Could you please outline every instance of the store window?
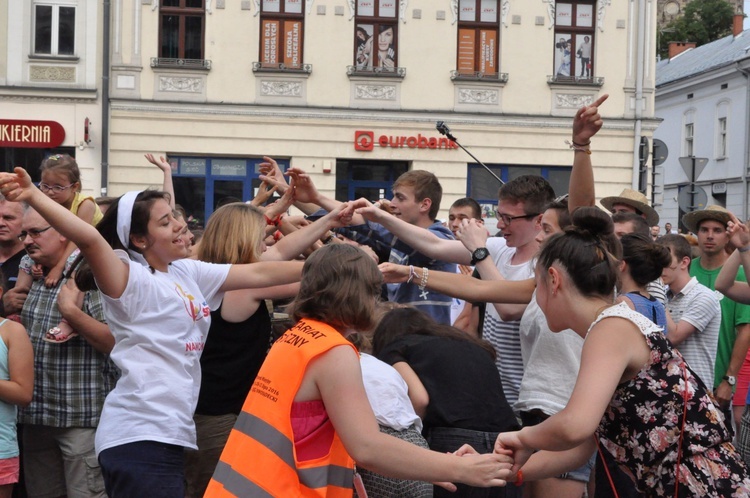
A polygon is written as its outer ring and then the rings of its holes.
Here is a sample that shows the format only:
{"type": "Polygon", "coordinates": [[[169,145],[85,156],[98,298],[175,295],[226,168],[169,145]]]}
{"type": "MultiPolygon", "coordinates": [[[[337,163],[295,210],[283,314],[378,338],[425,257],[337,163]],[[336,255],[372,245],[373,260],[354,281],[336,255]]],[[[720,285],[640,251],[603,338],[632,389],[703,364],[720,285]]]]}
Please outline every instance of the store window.
{"type": "MultiPolygon", "coordinates": [[[[488,222],[488,228],[494,228],[494,214],[498,201],[498,191],[501,185],[486,169],[477,164],[469,164],[467,179],[467,196],[477,200],[483,208],[483,217],[493,219],[488,222]]],[[[492,164],[487,165],[504,183],[523,175],[540,175],[548,181],[558,196],[568,194],[571,168],[562,166],[551,166],[501,165],[492,164]]]]}
{"type": "Polygon", "coordinates": [[[47,1],[47,2],[34,2],[34,31],[33,38],[34,42],[33,53],[37,55],[64,56],[75,56],[76,7],[75,2],[68,1],[64,2],[47,1]]]}
{"type": "MultiPolygon", "coordinates": [[[[208,218],[219,206],[232,202],[245,202],[254,198],[261,184],[259,166],[264,160],[260,158],[225,158],[170,155],[168,160],[172,164],[175,201],[183,207],[195,228],[202,228],[208,218]]],[[[276,159],[283,172],[289,167],[289,159],[276,159]]]]}
{"type": "Polygon", "coordinates": [[[457,56],[457,71],[459,76],[498,77],[499,32],[498,9],[498,0],[460,0],[459,9],[458,43],[457,56]]]}
{"type": "Polygon", "coordinates": [[[394,181],[402,174],[408,171],[409,163],[404,161],[368,161],[343,159],[336,162],[336,200],[344,202],[364,197],[372,201],[378,200],[383,198],[390,199],[392,195],[391,187],[394,181]]]}
{"type": "MultiPolygon", "coordinates": [[[[7,172],[12,172],[15,167],[22,167],[28,172],[33,182],[38,183],[41,179],[40,167],[42,163],[47,157],[57,154],[67,154],[75,159],[77,148],[73,147],[33,148],[7,147],[0,147],[0,162],[2,162],[2,171],[7,172]]],[[[82,188],[86,190],[98,190],[97,185],[93,185],[86,183],[86,178],[83,178],[83,183],[82,188]]]]}
{"type": "Polygon", "coordinates": [[[304,0],[262,0],[261,9],[260,52],[260,69],[282,69],[299,70],[303,68],[304,0]]]}
{"type": "Polygon", "coordinates": [[[554,60],[554,80],[558,82],[591,82],[594,78],[595,16],[595,0],[581,0],[579,1],[556,1],[555,14],[554,60]]]}
{"type": "Polygon", "coordinates": [[[398,63],[398,0],[356,0],[354,58],[354,65],[355,71],[371,71],[377,73],[397,72],[398,63]]]}
{"type": "Polygon", "coordinates": [[[205,13],[204,0],[161,0],[160,4],[159,45],[159,58],[162,59],[183,61],[179,65],[186,65],[184,61],[202,61],[204,57],[205,13]]]}

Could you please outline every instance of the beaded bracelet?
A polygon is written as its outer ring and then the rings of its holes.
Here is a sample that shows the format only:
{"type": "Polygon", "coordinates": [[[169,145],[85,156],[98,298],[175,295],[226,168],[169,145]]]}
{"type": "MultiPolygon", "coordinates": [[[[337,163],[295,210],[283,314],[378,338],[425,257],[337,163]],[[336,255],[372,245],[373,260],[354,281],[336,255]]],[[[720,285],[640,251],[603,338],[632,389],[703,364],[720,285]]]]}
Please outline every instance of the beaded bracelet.
{"type": "Polygon", "coordinates": [[[429,271],[427,267],[423,267],[422,270],[422,274],[420,278],[419,291],[420,289],[420,297],[427,299],[427,293],[426,288],[428,280],[429,275],[429,271]]]}
{"type": "Polygon", "coordinates": [[[565,143],[569,145],[569,148],[574,150],[577,152],[583,152],[590,155],[592,151],[586,147],[590,145],[590,143],[581,145],[582,144],[576,144],[575,142],[571,142],[565,139],[565,143]]]}

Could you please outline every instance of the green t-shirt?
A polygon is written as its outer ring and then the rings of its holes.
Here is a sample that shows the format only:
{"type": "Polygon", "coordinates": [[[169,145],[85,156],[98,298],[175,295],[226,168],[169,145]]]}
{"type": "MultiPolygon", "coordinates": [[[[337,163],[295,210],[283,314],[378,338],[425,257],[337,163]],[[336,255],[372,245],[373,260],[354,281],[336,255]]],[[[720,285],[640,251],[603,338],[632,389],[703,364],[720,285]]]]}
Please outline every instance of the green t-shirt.
{"type": "MultiPolygon", "coordinates": [[[[718,387],[726,373],[736,338],[736,327],[743,324],[750,323],[750,306],[738,303],[721,294],[720,301],[722,316],[715,365],[714,389],[718,387]]],[[[721,269],[707,270],[700,266],[700,258],[694,258],[690,267],[690,275],[696,277],[698,282],[715,291],[715,281],[721,269]]],[[[743,269],[741,265],[735,280],[748,282],[743,269]]]]}

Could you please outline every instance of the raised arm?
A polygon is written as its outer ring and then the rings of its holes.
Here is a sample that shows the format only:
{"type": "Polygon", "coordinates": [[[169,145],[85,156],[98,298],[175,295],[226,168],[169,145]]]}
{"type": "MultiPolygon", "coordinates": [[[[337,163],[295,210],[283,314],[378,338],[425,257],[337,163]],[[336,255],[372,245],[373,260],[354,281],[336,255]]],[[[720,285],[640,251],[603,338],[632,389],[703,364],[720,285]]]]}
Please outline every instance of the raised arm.
{"type": "MultiPolygon", "coordinates": [[[[363,198],[350,203],[350,208],[355,209],[355,214],[363,216],[367,220],[380,224],[401,241],[420,253],[430,258],[447,262],[467,265],[471,263],[471,254],[460,241],[440,238],[426,229],[406,222],[384,211],[377,205],[363,198]]],[[[355,216],[352,224],[357,224],[355,216]]]]}
{"type": "Polygon", "coordinates": [[[604,94],[591,105],[583,107],[577,111],[573,121],[572,138],[574,150],[574,160],[569,182],[569,197],[568,204],[570,212],[582,206],[595,206],[595,192],[593,171],[590,153],[585,152],[589,147],[591,139],[601,128],[603,123],[598,111],[599,106],[607,100],[608,95],[604,94]]]}
{"type": "MultiPolygon", "coordinates": [[[[467,275],[431,270],[428,275],[427,289],[471,302],[496,302],[505,303],[528,304],[533,294],[535,287],[534,279],[518,281],[497,280],[493,281],[479,280],[467,275]]],[[[403,283],[409,280],[411,267],[389,263],[382,263],[379,267],[386,283],[403,283]]],[[[414,267],[414,274],[410,279],[419,283],[423,269],[414,267]]]]}
{"type": "Polygon", "coordinates": [[[162,190],[170,194],[170,206],[174,209],[176,204],[174,187],[173,184],[172,171],[171,164],[162,156],[157,160],[153,154],[148,153],[143,156],[152,164],[158,167],[163,172],[163,183],[162,190]]]}
{"type": "Polygon", "coordinates": [[[16,202],[26,202],[32,207],[52,226],[61,234],[78,246],[91,268],[100,290],[106,295],[116,298],[120,296],[126,287],[129,273],[129,267],[121,261],[107,242],[94,227],[79,218],[71,212],[42,193],[38,188],[34,186],[27,172],[23,169],[16,167],[13,173],[0,173],[0,191],[8,200],[16,202]]]}
{"type": "Polygon", "coordinates": [[[746,282],[735,280],[738,273],[740,264],[742,264],[746,275],[750,275],[750,240],[750,229],[747,225],[740,222],[734,214],[730,213],[731,220],[729,221],[727,230],[730,236],[730,240],[737,249],[733,252],[722,267],[715,282],[715,289],[733,300],[743,303],[750,303],[750,285],[746,282]]]}

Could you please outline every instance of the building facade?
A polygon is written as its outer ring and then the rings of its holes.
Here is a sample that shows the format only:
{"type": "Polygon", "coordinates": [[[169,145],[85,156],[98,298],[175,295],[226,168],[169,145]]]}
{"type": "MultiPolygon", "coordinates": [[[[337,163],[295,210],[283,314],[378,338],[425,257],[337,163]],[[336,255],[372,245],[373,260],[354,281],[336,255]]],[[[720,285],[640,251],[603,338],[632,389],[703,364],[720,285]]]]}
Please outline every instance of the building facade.
{"type": "MultiPolygon", "coordinates": [[[[390,182],[407,169],[428,169],[440,178],[444,191],[441,216],[453,200],[469,195],[487,204],[495,202],[499,183],[471,157],[436,131],[436,121],[444,121],[461,144],[504,180],[526,173],[544,174],[560,194],[566,192],[573,154],[566,145],[574,112],[604,92],[611,96],[601,111],[608,122],[593,146],[598,196],[616,195],[625,187],[637,186],[637,151],[641,136],[650,137],[657,123],[653,118],[656,1],[612,2],[608,0],[267,0],[110,0],[110,54],[106,165],[90,173],[92,185],[104,178],[109,196],[160,183],[160,172],[142,159],[146,151],[167,156],[174,167],[177,200],[194,218],[205,219],[226,196],[249,200],[259,185],[257,165],[265,154],[309,172],[321,190],[340,199],[389,196],[390,182]]],[[[96,1],[46,0],[47,4],[95,5],[96,1]]],[[[20,64],[30,64],[27,47],[23,47],[20,64]]],[[[28,6],[15,6],[10,11],[30,11],[28,6]]]]}
{"type": "Polygon", "coordinates": [[[663,221],[670,221],[675,227],[685,212],[712,204],[724,206],[742,219],[748,218],[748,182],[747,167],[750,151],[748,147],[750,130],[750,55],[746,52],[750,42],[750,30],[741,31],[741,22],[736,24],[734,34],[708,44],[688,50],[670,59],[657,63],[657,86],[656,101],[657,117],[663,120],[653,135],[668,147],[668,155],[663,165],[657,170],[655,191],[664,191],[657,207],[663,221]]]}

